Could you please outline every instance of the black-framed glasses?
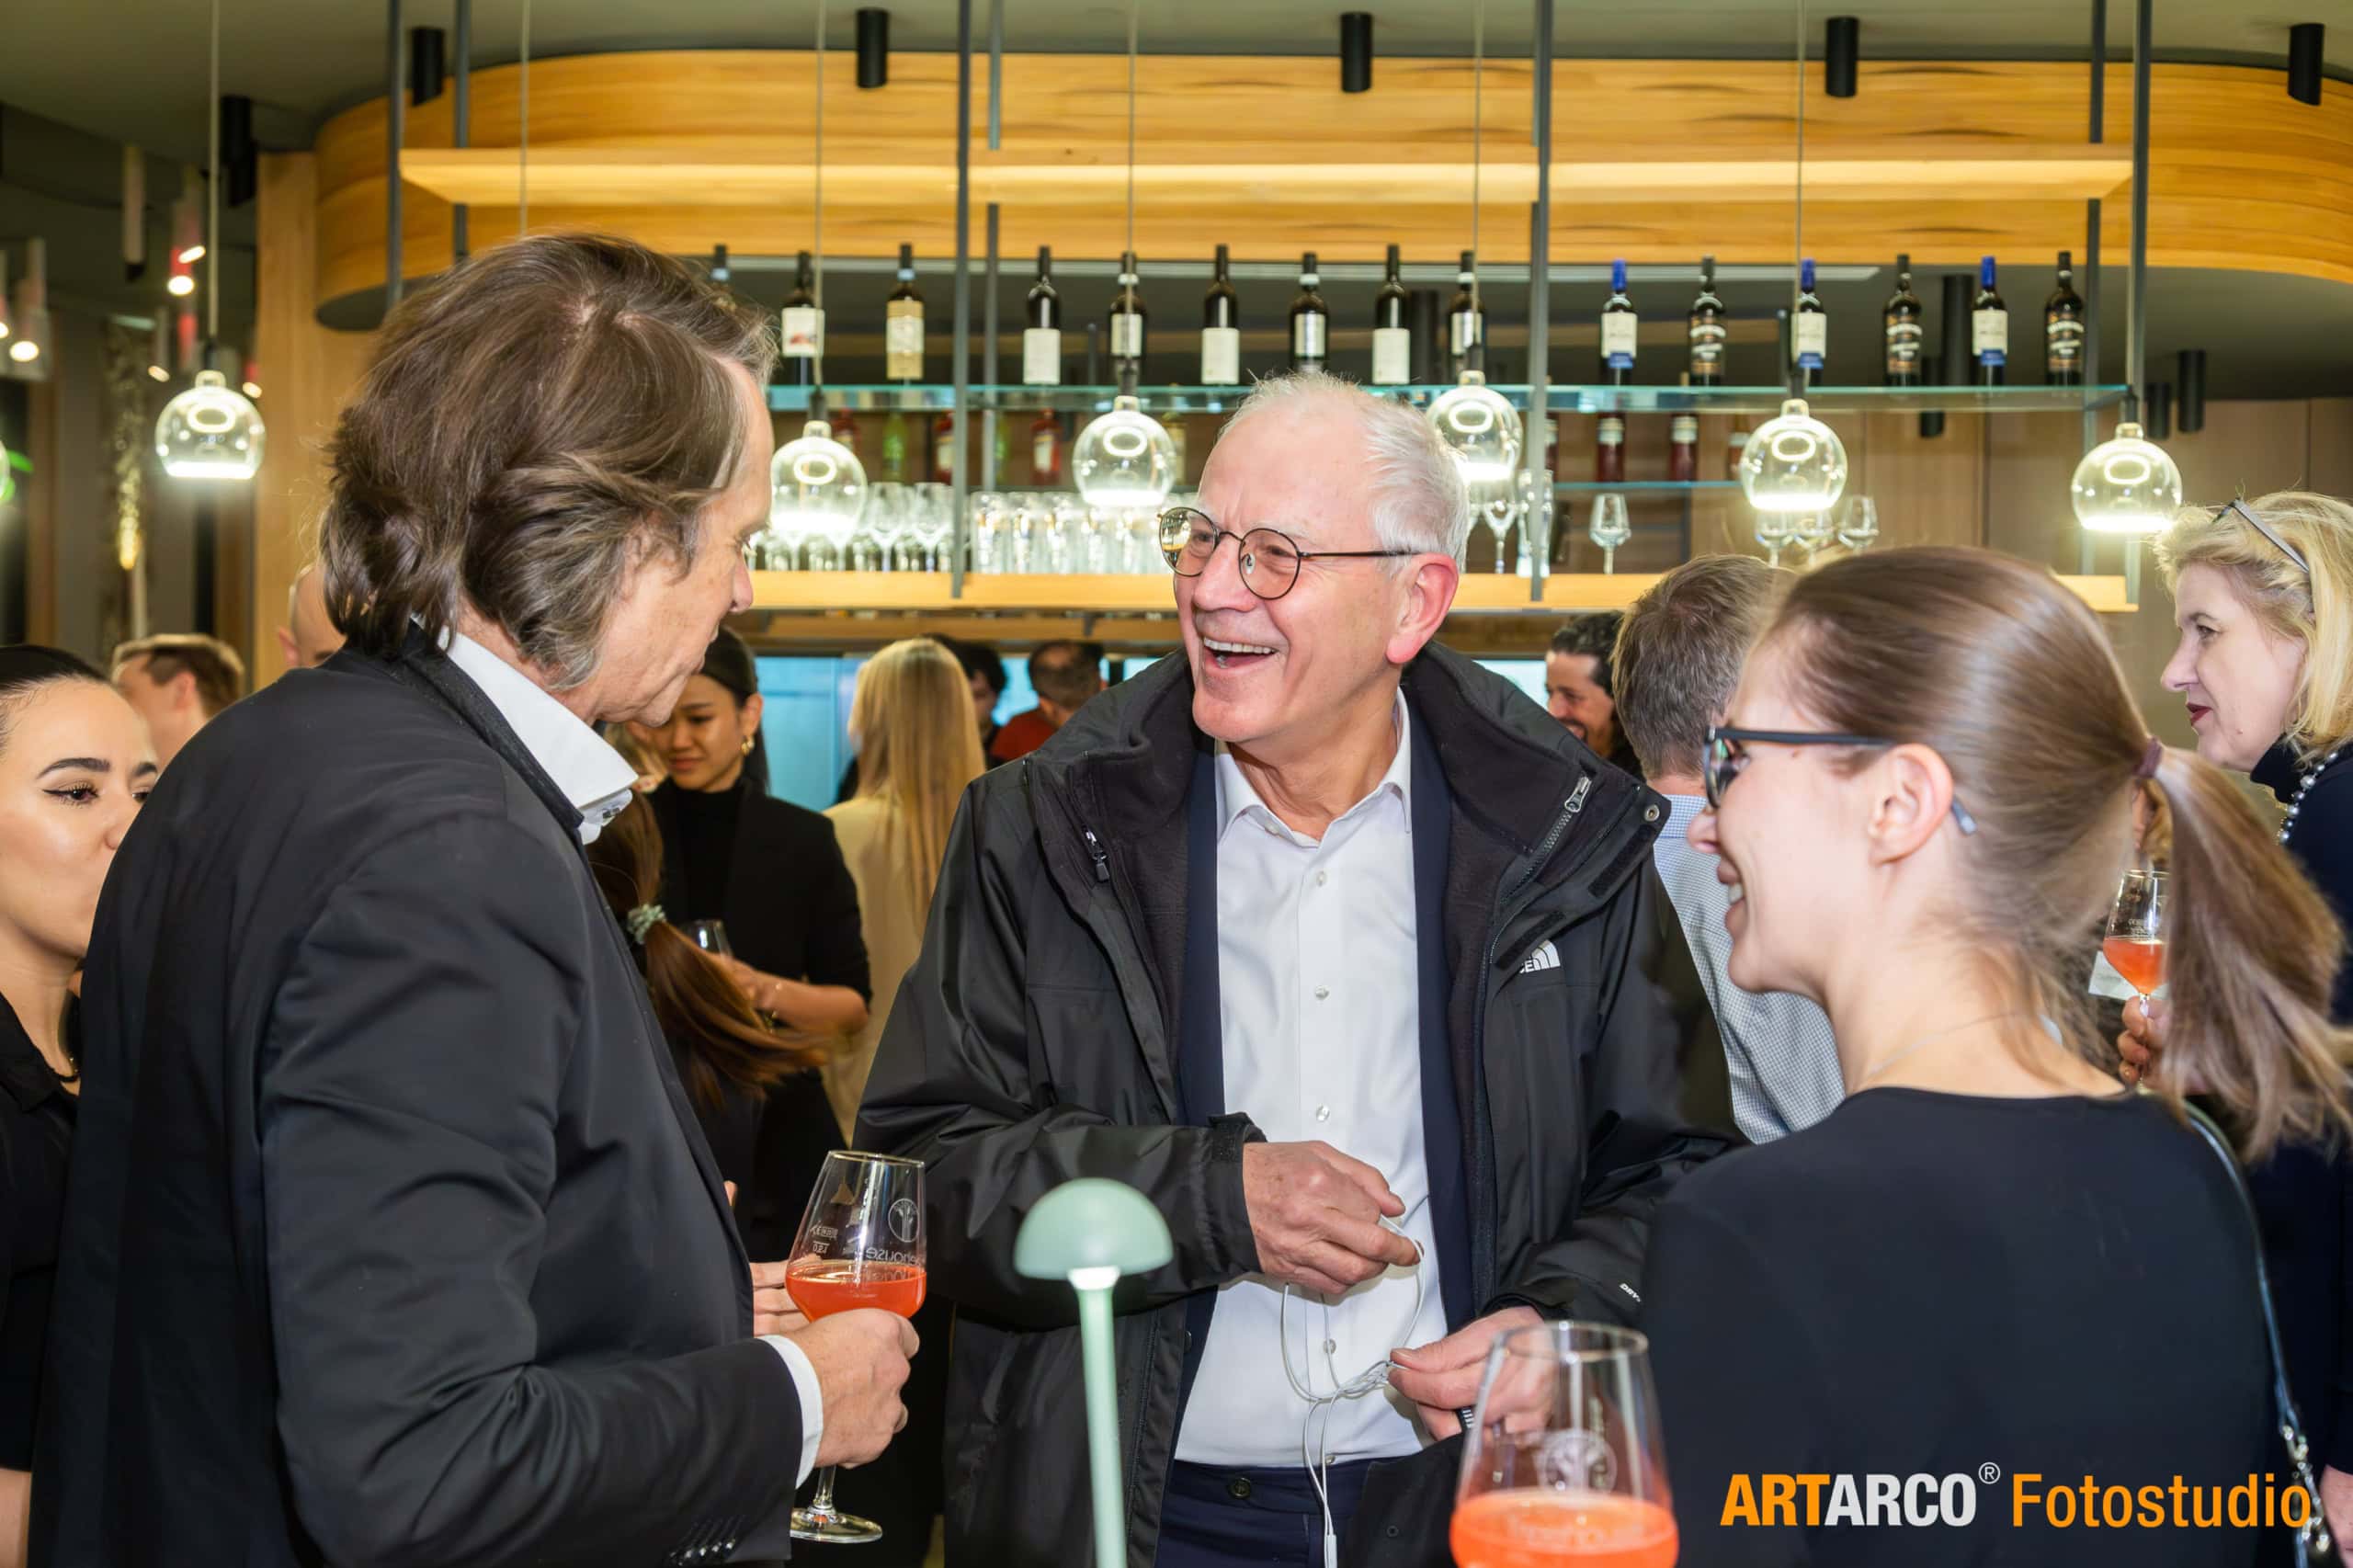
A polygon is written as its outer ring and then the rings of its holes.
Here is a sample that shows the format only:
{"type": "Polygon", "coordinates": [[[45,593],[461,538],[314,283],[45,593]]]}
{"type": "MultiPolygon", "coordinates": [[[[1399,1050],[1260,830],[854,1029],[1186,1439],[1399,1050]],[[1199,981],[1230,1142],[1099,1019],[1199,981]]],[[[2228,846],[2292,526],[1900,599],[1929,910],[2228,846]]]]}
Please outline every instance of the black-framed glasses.
{"type": "MultiPolygon", "coordinates": [[[[1712,725],[1709,730],[1701,778],[1709,807],[1719,808],[1726,791],[1746,766],[1748,758],[1744,747],[1752,743],[1776,744],[1798,746],[1819,745],[1885,748],[1901,743],[1888,739],[1845,733],[1749,729],[1712,725]]],[[[1950,803],[1951,813],[1962,835],[1974,835],[1978,824],[1956,797],[1950,803]]]]}
{"type": "Polygon", "coordinates": [[[1205,571],[1223,540],[1233,539],[1237,545],[1237,562],[1245,586],[1263,601],[1279,599],[1295,585],[1302,562],[1328,559],[1405,558],[1429,552],[1404,550],[1347,551],[1303,551],[1288,536],[1276,529],[1261,528],[1236,534],[1222,529],[1204,513],[1190,507],[1175,507],[1159,518],[1160,545],[1172,571],[1179,576],[1197,576],[1205,571]]]}
{"type": "Polygon", "coordinates": [[[2311,569],[2305,558],[2287,542],[2273,528],[2240,499],[2234,498],[2209,508],[2211,515],[2217,521],[2227,513],[2235,512],[2291,562],[2309,580],[2311,569]]]}

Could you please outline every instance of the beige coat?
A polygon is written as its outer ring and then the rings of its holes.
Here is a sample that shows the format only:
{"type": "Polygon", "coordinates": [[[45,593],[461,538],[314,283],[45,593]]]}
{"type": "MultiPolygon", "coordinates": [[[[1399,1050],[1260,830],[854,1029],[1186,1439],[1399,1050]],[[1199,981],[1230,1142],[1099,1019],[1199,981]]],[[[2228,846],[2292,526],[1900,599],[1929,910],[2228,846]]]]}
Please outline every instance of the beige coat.
{"type": "Polygon", "coordinates": [[[848,1052],[831,1059],[823,1069],[827,1094],[846,1142],[853,1137],[857,1115],[875,1054],[903,977],[919,954],[926,909],[917,902],[917,882],[905,833],[899,831],[894,808],[877,797],[861,797],[832,806],[824,814],[832,822],[841,851],[855,882],[872,989],[869,1020],[848,1052]]]}

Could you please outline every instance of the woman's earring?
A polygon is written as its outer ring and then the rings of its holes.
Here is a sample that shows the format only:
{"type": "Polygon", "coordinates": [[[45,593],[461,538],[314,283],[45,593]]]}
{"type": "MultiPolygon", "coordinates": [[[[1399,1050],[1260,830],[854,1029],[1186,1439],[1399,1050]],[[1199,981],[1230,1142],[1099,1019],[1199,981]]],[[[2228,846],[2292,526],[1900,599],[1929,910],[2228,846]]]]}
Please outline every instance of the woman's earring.
{"type": "Polygon", "coordinates": [[[742,741],[740,749],[742,755],[747,757],[752,752],[756,744],[755,737],[746,735],[742,741]]]}

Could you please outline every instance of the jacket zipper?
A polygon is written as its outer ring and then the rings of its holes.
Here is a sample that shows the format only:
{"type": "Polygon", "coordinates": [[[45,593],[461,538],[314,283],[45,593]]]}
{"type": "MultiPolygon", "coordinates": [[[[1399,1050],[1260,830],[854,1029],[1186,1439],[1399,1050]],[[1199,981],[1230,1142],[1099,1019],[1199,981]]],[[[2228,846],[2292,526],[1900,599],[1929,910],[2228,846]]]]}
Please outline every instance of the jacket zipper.
{"type": "Polygon", "coordinates": [[[1082,827],[1081,831],[1093,864],[1095,881],[1099,883],[1108,883],[1111,879],[1108,859],[1108,853],[1102,846],[1095,832],[1089,828],[1082,827]]]}
{"type": "Polygon", "coordinates": [[[1581,812],[1591,788],[1592,775],[1581,776],[1551,828],[1528,860],[1525,870],[1491,915],[1474,1012],[1472,1107],[1474,1119],[1471,1176],[1472,1191],[1483,1199],[1474,1219],[1473,1257],[1476,1301],[1465,1309],[1475,1313],[1494,1293],[1495,1286],[1495,1236],[1497,1203],[1488,1165],[1493,1132],[1486,1095],[1484,1020],[1490,997],[1491,977],[1501,933],[1500,910],[1517,898],[1553,853],[1571,824],[1581,812]]]}

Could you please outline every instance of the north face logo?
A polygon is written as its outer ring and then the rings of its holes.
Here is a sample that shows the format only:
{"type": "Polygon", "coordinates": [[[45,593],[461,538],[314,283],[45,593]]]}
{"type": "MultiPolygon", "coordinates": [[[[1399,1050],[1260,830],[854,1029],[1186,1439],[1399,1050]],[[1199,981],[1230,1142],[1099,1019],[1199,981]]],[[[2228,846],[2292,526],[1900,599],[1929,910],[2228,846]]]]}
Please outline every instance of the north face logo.
{"type": "Polygon", "coordinates": [[[1560,961],[1556,949],[1552,941],[1548,940],[1541,943],[1521,965],[1519,973],[1526,974],[1560,968],[1560,961]]]}

